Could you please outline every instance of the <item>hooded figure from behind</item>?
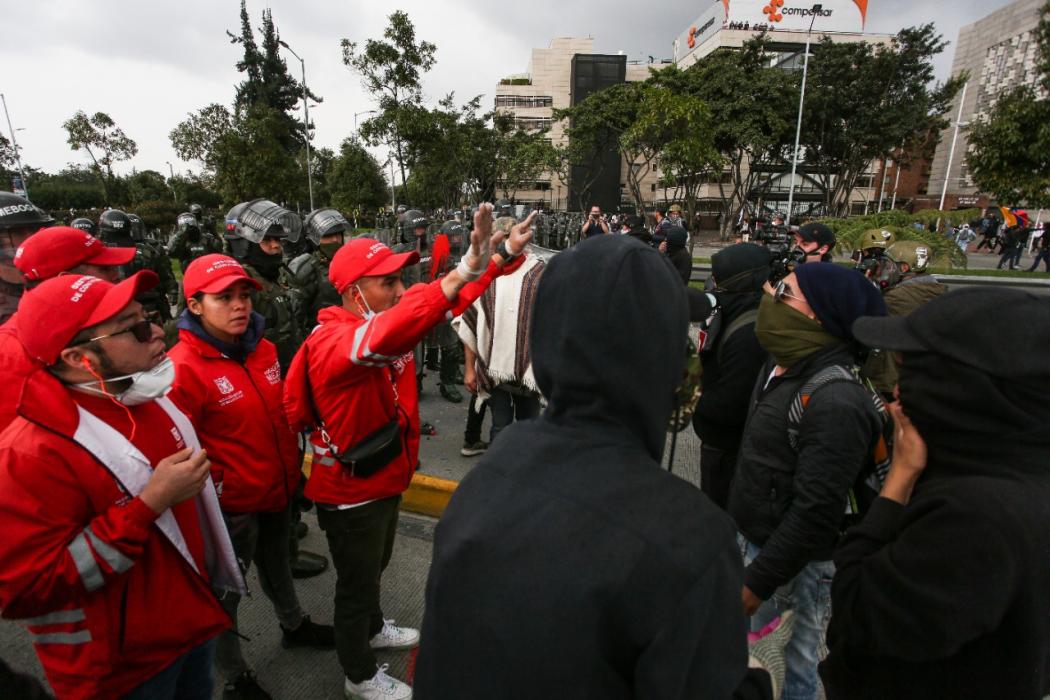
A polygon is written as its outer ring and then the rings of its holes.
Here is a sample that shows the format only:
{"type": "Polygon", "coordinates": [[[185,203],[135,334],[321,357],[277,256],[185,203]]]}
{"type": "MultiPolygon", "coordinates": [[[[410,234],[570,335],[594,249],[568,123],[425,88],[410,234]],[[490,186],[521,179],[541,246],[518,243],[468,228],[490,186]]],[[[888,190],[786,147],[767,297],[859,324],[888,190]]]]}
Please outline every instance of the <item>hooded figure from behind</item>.
{"type": "Polygon", "coordinates": [[[554,257],[544,272],[534,310],[531,347],[536,383],[550,402],[541,417],[509,426],[458,488],[436,531],[415,685],[418,698],[666,698],[730,698],[747,672],[746,622],[740,604],[741,562],[731,521],[692,485],[660,469],[674,390],[683,376],[688,315],[684,287],[666,256],[627,237],[598,236],[554,257]]]}

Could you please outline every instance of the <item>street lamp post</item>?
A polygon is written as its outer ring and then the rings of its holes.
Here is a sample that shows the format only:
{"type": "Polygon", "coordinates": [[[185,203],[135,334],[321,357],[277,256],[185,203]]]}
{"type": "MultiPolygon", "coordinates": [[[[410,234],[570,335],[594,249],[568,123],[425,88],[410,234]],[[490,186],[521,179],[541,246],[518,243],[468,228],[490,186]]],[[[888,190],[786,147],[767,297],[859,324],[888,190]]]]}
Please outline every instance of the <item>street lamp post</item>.
{"type": "Polygon", "coordinates": [[[940,199],[938,210],[943,211],[949,180],[951,179],[950,172],[952,166],[955,149],[959,133],[960,127],[965,126],[961,120],[966,93],[968,86],[968,82],[964,84],[960,100],[959,110],[954,128],[953,138],[949,152],[945,175],[945,179],[940,199]]]}
{"type": "Polygon", "coordinates": [[[785,221],[785,225],[789,226],[791,222],[798,157],[806,82],[808,73],[808,64],[811,42],[811,33],[817,15],[822,9],[822,4],[814,4],[811,10],[811,22],[807,32],[804,54],[803,72],[802,77],[794,147],[792,158],[791,180],[789,186],[789,197],[785,221]]]}
{"type": "Polygon", "coordinates": [[[2,102],[11,137],[12,147],[22,183],[23,191],[27,200],[29,200],[28,184],[24,174],[20,158],[19,150],[15,136],[15,131],[12,127],[6,103],[6,99],[3,94],[0,94],[0,102],[2,102]]]}
{"type": "Polygon", "coordinates": [[[175,188],[173,167],[170,161],[165,161],[169,167],[170,178],[173,195],[173,201],[177,204],[178,202],[176,189],[175,188]]]}
{"type": "Polygon", "coordinates": [[[283,40],[279,40],[280,44],[301,62],[304,114],[304,129],[306,141],[306,150],[307,160],[306,165],[308,180],[308,186],[310,211],[314,211],[314,199],[312,185],[312,175],[311,152],[308,109],[307,90],[307,85],[305,75],[305,61],[283,40]]]}

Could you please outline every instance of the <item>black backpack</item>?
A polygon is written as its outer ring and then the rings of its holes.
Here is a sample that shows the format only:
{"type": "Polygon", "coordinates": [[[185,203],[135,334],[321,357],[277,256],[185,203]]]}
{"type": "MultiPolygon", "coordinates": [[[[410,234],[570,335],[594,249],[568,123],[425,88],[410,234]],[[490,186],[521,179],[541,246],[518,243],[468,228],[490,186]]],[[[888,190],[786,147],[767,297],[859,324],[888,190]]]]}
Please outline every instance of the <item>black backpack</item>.
{"type": "Polygon", "coordinates": [[[841,365],[831,365],[817,372],[799,389],[791,403],[788,413],[788,440],[793,450],[798,450],[800,428],[803,415],[812,396],[823,387],[836,382],[854,382],[865,388],[881,420],[881,432],[870,455],[848,494],[843,529],[859,523],[881,490],[891,464],[894,430],[894,425],[883,400],[870,384],[861,379],[857,365],[849,368],[841,365]]]}

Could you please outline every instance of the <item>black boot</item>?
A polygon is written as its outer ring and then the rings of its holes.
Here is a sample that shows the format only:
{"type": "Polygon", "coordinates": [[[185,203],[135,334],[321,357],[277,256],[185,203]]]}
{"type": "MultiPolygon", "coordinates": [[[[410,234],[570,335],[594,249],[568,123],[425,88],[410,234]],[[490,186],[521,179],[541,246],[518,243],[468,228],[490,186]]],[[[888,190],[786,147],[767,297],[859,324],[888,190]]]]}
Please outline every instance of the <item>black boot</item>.
{"type": "Polygon", "coordinates": [[[294,579],[309,578],[320,574],[327,570],[329,563],[327,558],[321,555],[301,550],[300,550],[296,558],[291,561],[291,571],[294,579]]]}
{"type": "Polygon", "coordinates": [[[265,691],[257,682],[254,674],[250,671],[245,671],[234,679],[226,683],[223,693],[223,700],[272,700],[272,696],[265,691]]]}
{"type": "Polygon", "coordinates": [[[330,649],[335,647],[334,626],[314,623],[308,615],[303,617],[301,624],[294,630],[289,630],[281,626],[282,632],[282,648],[309,647],[320,649],[330,649]]]}

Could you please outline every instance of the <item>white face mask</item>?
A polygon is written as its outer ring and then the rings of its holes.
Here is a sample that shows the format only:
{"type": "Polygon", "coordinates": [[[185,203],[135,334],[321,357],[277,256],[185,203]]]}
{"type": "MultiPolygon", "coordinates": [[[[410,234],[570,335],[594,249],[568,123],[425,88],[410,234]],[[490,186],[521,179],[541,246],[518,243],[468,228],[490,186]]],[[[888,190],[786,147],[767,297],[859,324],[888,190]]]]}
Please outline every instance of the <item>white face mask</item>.
{"type": "Polygon", "coordinates": [[[355,282],[354,286],[357,290],[360,296],[360,300],[354,300],[358,305],[358,309],[364,319],[367,320],[375,316],[376,314],[370,307],[360,287],[355,282]],[[364,308],[361,307],[363,303],[364,308]]]}
{"type": "MultiPolygon", "coordinates": [[[[126,406],[135,406],[152,401],[165,395],[173,384],[175,377],[175,369],[172,360],[166,356],[163,360],[150,370],[106,379],[107,383],[129,379],[133,382],[127,389],[119,394],[114,395],[115,399],[126,406]]],[[[101,395],[107,394],[97,386],[101,383],[97,380],[78,384],[76,386],[87,391],[101,395]]]]}

